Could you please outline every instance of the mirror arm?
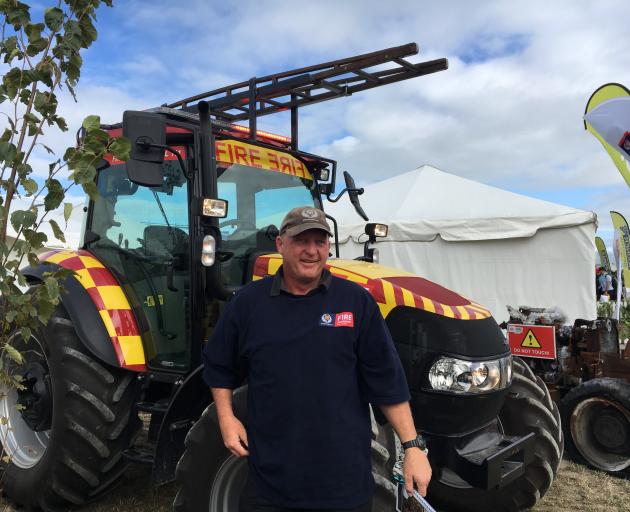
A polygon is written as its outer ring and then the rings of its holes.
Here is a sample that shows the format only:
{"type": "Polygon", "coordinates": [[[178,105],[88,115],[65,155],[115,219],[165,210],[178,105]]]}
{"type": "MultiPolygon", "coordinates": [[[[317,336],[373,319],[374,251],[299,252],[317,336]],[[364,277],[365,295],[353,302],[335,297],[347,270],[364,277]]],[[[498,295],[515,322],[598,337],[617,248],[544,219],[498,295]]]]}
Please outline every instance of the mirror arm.
{"type": "Polygon", "coordinates": [[[326,196],[329,201],[333,203],[337,202],[343,195],[346,192],[350,193],[351,192],[355,192],[359,195],[363,194],[365,189],[361,188],[344,188],[339,194],[336,198],[333,199],[330,195],[331,194],[327,194],[326,196]]]}

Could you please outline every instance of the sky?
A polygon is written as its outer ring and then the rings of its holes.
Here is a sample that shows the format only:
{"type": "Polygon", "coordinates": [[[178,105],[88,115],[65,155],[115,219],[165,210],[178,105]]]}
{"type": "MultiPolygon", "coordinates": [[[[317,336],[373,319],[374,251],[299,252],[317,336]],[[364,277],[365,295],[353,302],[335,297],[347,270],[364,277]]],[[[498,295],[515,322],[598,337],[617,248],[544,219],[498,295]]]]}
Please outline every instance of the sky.
{"type": "MultiPolygon", "coordinates": [[[[630,86],[630,40],[627,36],[626,2],[619,0],[582,1],[450,1],[404,0],[387,2],[371,0],[242,0],[238,2],[209,0],[114,0],[114,8],[101,7],[98,12],[98,40],[85,52],[77,104],[65,94],[60,96],[60,110],[71,128],[67,134],[47,132],[46,143],[63,154],[85,114],[98,114],[106,124],[121,121],[123,110],[153,107],[246,79],[413,42],[419,43],[420,53],[408,59],[412,63],[444,57],[449,60],[449,70],[304,108],[300,114],[300,148],[338,160],[338,170],[350,170],[359,187],[428,164],[447,172],[521,194],[597,213],[599,224],[598,233],[611,247],[612,229],[609,210],[616,210],[630,218],[630,190],[597,140],[583,128],[582,118],[587,100],[596,88],[611,81],[630,86]]],[[[272,116],[259,121],[259,127],[289,135],[290,127],[285,116],[272,116]]],[[[39,152],[31,164],[45,170],[50,158],[39,152]]],[[[67,231],[69,240],[76,240],[80,222],[73,219],[67,231]]],[[[77,205],[82,201],[78,190],[70,197],[77,205]]]]}

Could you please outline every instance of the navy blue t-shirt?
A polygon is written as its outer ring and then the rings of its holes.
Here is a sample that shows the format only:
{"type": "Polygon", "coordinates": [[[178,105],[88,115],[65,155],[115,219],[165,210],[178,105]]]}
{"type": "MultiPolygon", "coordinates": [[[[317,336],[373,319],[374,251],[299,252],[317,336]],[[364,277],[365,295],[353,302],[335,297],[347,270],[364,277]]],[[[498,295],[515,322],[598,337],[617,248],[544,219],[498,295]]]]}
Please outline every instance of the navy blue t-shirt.
{"type": "Polygon", "coordinates": [[[402,365],[376,303],[367,291],[355,283],[325,274],[319,287],[302,297],[279,290],[281,274],[251,283],[238,292],[227,307],[204,351],[204,379],[210,387],[235,389],[248,379],[248,414],[247,423],[250,477],[261,495],[277,506],[301,508],[352,508],[368,501],[373,494],[374,484],[371,469],[371,424],[368,404],[390,404],[408,401],[410,397],[402,365]]]}

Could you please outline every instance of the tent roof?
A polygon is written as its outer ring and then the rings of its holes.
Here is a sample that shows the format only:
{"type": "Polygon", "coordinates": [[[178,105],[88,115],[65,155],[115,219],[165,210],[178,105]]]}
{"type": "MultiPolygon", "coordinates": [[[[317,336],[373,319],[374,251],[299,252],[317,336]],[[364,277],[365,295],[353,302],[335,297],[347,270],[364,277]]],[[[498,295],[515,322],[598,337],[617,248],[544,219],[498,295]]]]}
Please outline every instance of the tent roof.
{"type": "MultiPolygon", "coordinates": [[[[533,236],[537,230],[542,228],[578,225],[596,221],[595,214],[517,194],[447,173],[428,165],[424,165],[416,169],[366,186],[360,201],[371,221],[390,223],[390,240],[430,240],[439,235],[446,240],[479,240],[533,236]]],[[[364,224],[348,200],[330,204],[327,209],[340,223],[340,241],[344,241],[349,235],[356,239],[363,231],[364,224]]]]}

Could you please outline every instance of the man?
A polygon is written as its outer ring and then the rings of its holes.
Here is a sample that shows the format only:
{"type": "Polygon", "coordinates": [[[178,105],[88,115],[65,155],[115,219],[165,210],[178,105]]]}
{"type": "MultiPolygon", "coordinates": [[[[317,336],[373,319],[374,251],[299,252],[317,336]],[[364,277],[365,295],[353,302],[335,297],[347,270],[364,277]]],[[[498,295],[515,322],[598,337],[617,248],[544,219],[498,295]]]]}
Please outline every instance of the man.
{"type": "Polygon", "coordinates": [[[397,433],[405,448],[404,477],[409,493],[414,487],[424,496],[431,476],[431,469],[421,440],[417,435],[408,403],[409,393],[402,366],[377,305],[366,290],[352,282],[332,276],[325,266],[329,254],[331,230],[322,211],[311,207],[300,207],[290,211],[282,222],[276,244],[284,262],[276,275],[247,285],[230,302],[206,347],[204,378],[211,388],[225,446],[236,456],[249,456],[249,476],[240,504],[240,511],[287,512],[305,510],[369,512],[374,488],[370,462],[371,424],[368,403],[378,405],[397,433]],[[247,430],[234,415],[231,402],[232,390],[240,385],[246,376],[248,383],[248,407],[247,430]]]}
{"type": "Polygon", "coordinates": [[[595,271],[596,277],[596,297],[597,301],[600,301],[600,298],[602,294],[605,290],[604,285],[605,287],[605,283],[606,282],[602,283],[603,270],[602,267],[597,266],[595,271]]]}

